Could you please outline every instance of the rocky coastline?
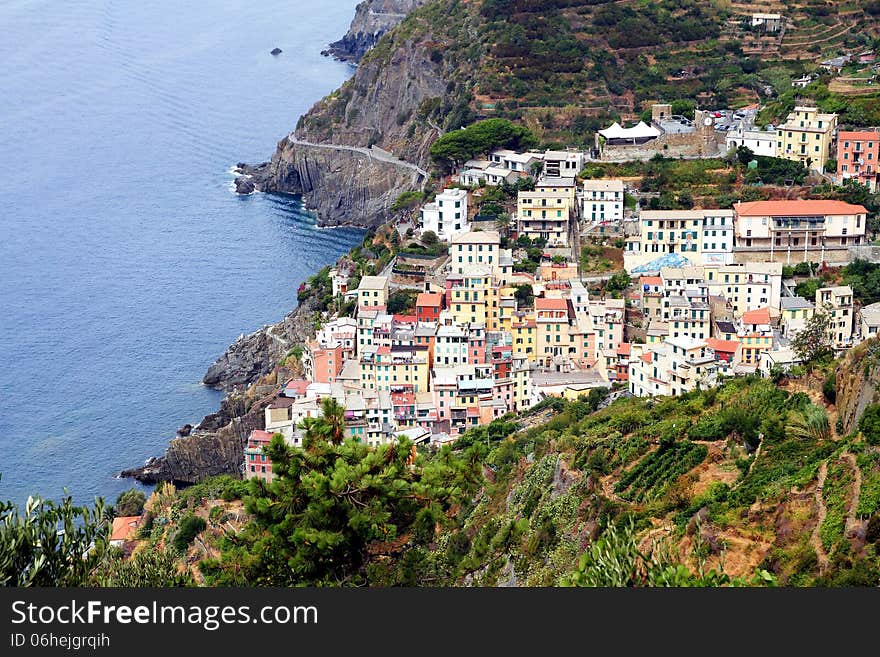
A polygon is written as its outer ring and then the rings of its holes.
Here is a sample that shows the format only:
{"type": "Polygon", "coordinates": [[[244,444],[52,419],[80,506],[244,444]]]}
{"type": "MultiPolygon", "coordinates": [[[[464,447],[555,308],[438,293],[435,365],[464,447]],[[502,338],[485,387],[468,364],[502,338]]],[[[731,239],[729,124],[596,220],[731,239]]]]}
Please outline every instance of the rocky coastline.
{"type": "MultiPolygon", "coordinates": [[[[390,207],[401,192],[420,188],[427,177],[428,150],[436,134],[433,128],[398,117],[414,117],[423,100],[442,96],[447,84],[442,73],[420,44],[411,44],[390,62],[372,62],[359,66],[354,77],[337,92],[319,102],[300,120],[295,134],[282,138],[270,160],[257,165],[237,164],[235,186],[239,195],[263,192],[301,195],[310,210],[315,210],[320,226],[343,226],[378,227],[390,218],[390,207]],[[345,115],[344,124],[330,122],[327,116],[345,115]]],[[[252,429],[262,428],[264,409],[276,395],[277,384],[295,374],[278,365],[291,349],[312,337],[316,302],[308,298],[281,321],[238,338],[207,370],[202,383],[227,392],[217,412],[205,416],[196,427],[178,432],[163,455],[149,459],[143,466],[126,469],[120,474],[150,485],[167,480],[181,486],[196,483],[208,477],[224,474],[240,477],[246,440],[252,429]]],[[[359,5],[348,36],[352,56],[360,57],[382,34],[428,0],[366,0],[359,5]]]]}
{"type": "Polygon", "coordinates": [[[357,63],[370,48],[390,29],[402,21],[409,12],[427,2],[429,0],[365,0],[357,5],[354,17],[347,33],[339,40],[330,44],[321,54],[346,62],[357,63]]]}
{"type": "Polygon", "coordinates": [[[226,474],[236,476],[241,474],[244,447],[251,430],[263,427],[264,408],[275,398],[277,383],[293,374],[287,367],[279,367],[279,363],[294,346],[302,344],[311,337],[316,301],[310,297],[293,310],[281,321],[240,337],[213,363],[203,377],[202,383],[227,392],[218,410],[205,416],[194,428],[182,427],[163,455],[151,458],[142,466],[123,470],[120,476],[133,478],[145,484],[169,481],[179,485],[195,484],[210,476],[226,474]]]}

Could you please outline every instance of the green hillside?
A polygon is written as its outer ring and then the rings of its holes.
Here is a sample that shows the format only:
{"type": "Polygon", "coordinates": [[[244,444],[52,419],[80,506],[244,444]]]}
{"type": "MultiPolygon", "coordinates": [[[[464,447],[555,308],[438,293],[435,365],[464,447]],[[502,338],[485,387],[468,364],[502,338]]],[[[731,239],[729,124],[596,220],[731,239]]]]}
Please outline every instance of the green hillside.
{"type": "MultiPolygon", "coordinates": [[[[799,3],[677,0],[614,0],[482,0],[478,2],[438,0],[416,11],[382,39],[364,61],[390,63],[396,54],[416,43],[426,46],[434,63],[441,63],[448,82],[446,97],[426,99],[414,120],[421,126],[427,119],[454,129],[479,117],[498,116],[524,122],[548,143],[587,143],[589,133],[612,118],[635,119],[654,101],[688,99],[703,107],[733,107],[777,100],[764,118],[770,122],[787,114],[796,97],[810,97],[848,118],[846,97],[828,91],[829,75],[803,91],[791,89],[791,80],[818,69],[819,60],[838,54],[873,47],[880,33],[877,10],[872,4],[815,1],[799,3]],[[779,11],[789,19],[786,29],[777,34],[766,34],[748,25],[751,12],[779,11]]],[[[880,104],[875,94],[853,99],[852,120],[856,123],[880,123],[880,104]]]]}

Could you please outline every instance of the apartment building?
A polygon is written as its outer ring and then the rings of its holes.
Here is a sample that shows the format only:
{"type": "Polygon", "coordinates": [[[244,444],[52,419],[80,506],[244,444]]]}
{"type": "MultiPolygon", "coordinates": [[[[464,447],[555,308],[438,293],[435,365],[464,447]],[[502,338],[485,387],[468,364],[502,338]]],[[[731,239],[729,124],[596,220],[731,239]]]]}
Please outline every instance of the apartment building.
{"type": "Polygon", "coordinates": [[[622,221],[624,214],[624,201],[625,187],[622,180],[615,180],[595,179],[597,180],[584,180],[581,193],[581,216],[585,222],[593,224],[622,221]]]}
{"type": "Polygon", "coordinates": [[[713,351],[705,341],[684,337],[664,339],[661,343],[649,345],[632,344],[628,376],[629,391],[635,396],[678,395],[694,390],[698,387],[711,387],[717,383],[717,367],[713,351]]]}
{"type": "Polygon", "coordinates": [[[561,151],[547,150],[543,155],[543,174],[548,177],[558,178],[561,177],[576,177],[584,167],[585,157],[584,153],[579,151],[561,151]]]}
{"type": "Polygon", "coordinates": [[[524,235],[532,239],[545,239],[549,245],[558,246],[568,246],[569,225],[572,205],[567,191],[536,191],[519,191],[517,202],[517,231],[519,235],[524,235]]]}
{"type": "Polygon", "coordinates": [[[384,310],[387,305],[389,279],[385,276],[363,276],[357,289],[359,309],[367,309],[384,310]]]}
{"type": "Polygon", "coordinates": [[[704,268],[704,276],[710,295],[724,297],[727,301],[728,307],[734,315],[739,316],[749,310],[767,306],[778,308],[780,304],[782,272],[782,262],[754,262],[748,263],[730,264],[716,267],[708,266],[704,268]]]}
{"type": "Polygon", "coordinates": [[[842,349],[852,346],[853,342],[854,315],[853,300],[853,289],[849,286],[835,286],[817,289],[816,294],[816,312],[829,314],[828,337],[835,349],[842,349]]]}
{"type": "Polygon", "coordinates": [[[450,242],[453,237],[472,230],[468,219],[468,196],[466,190],[458,188],[451,189],[445,189],[437,195],[434,201],[425,205],[420,212],[418,227],[421,232],[433,231],[442,241],[450,242]]]}
{"type": "Polygon", "coordinates": [[[827,161],[831,156],[838,119],[836,114],[821,113],[816,107],[797,106],[788,116],[785,123],[777,127],[777,145],[776,156],[782,158],[800,162],[808,169],[824,172],[827,161]]]}
{"type": "Polygon", "coordinates": [[[668,254],[680,254],[692,265],[714,264],[718,265],[731,263],[733,259],[734,235],[734,214],[732,210],[676,210],[672,211],[641,211],[639,219],[639,234],[628,238],[624,255],[624,264],[628,273],[668,254]]]}
{"type": "Polygon", "coordinates": [[[837,137],[837,178],[840,183],[849,179],[868,186],[874,192],[877,188],[878,176],[880,176],[880,131],[875,130],[861,131],[846,131],[840,130],[837,137]]]}
{"type": "Polygon", "coordinates": [[[492,266],[501,265],[502,261],[501,257],[500,236],[497,231],[471,231],[454,236],[451,241],[450,260],[452,271],[456,273],[463,273],[467,267],[474,265],[487,265],[492,266]]]}
{"type": "Polygon", "coordinates": [[[796,296],[794,297],[783,297],[780,301],[779,307],[781,314],[781,319],[780,319],[783,336],[790,339],[794,337],[805,325],[808,320],[812,317],[815,311],[815,307],[813,303],[802,297],[796,296]]]}
{"type": "Polygon", "coordinates": [[[862,206],[835,200],[782,200],[772,201],[738,202],[733,206],[736,213],[734,259],[737,263],[774,262],[789,264],[801,262],[822,262],[832,265],[841,265],[849,262],[849,247],[864,243],[867,218],[867,210],[862,206]]]}

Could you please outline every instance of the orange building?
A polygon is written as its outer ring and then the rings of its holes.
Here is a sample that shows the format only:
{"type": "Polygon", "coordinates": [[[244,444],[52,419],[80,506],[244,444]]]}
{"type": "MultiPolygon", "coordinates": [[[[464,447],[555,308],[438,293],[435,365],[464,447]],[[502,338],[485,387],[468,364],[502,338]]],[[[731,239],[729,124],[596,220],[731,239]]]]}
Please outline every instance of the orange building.
{"type": "Polygon", "coordinates": [[[430,293],[424,292],[417,295],[416,306],[416,313],[417,321],[422,322],[438,322],[443,303],[443,295],[439,293],[430,293]]]}

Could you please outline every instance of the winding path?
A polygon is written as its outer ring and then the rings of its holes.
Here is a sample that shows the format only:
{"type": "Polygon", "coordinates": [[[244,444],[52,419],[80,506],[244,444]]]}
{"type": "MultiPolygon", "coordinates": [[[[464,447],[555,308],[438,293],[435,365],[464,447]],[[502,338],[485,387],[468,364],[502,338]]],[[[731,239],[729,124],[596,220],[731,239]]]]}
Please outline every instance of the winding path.
{"type": "Polygon", "coordinates": [[[427,171],[416,165],[402,160],[383,150],[371,147],[369,148],[343,145],[320,143],[316,143],[298,139],[291,132],[287,137],[290,143],[311,147],[354,152],[362,154],[372,159],[386,163],[407,168],[415,172],[423,178],[423,182],[428,181],[429,175],[427,171]]]}
{"type": "Polygon", "coordinates": [[[827,510],[823,497],[823,489],[827,474],[827,461],[823,461],[819,468],[815,493],[815,498],[817,509],[817,522],[811,535],[810,542],[816,553],[820,569],[820,572],[824,572],[828,564],[828,556],[821,541],[820,530],[826,516],[827,510]]]}

